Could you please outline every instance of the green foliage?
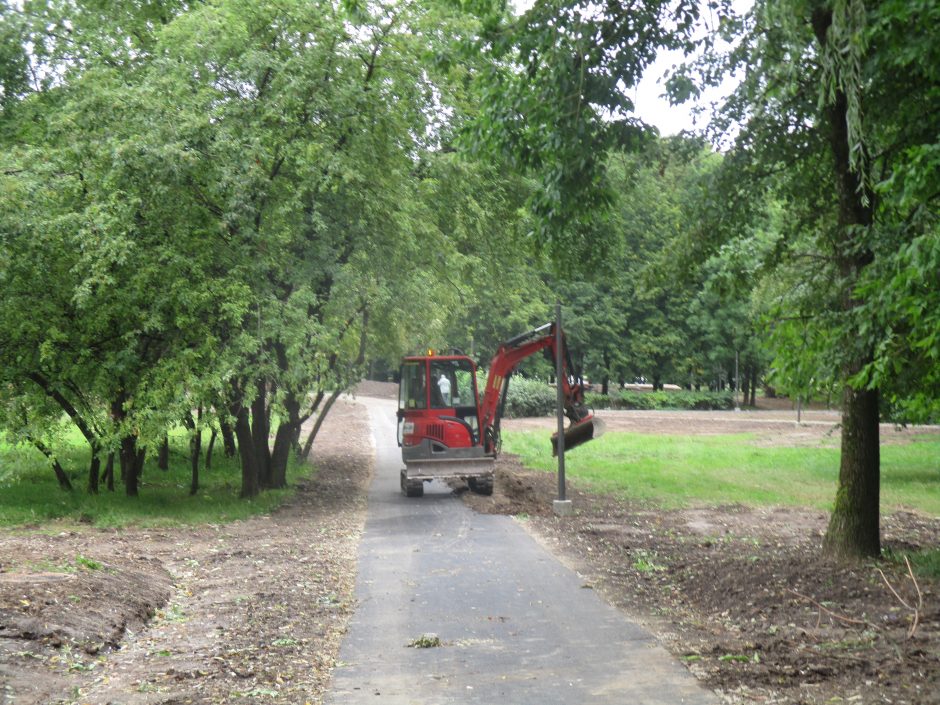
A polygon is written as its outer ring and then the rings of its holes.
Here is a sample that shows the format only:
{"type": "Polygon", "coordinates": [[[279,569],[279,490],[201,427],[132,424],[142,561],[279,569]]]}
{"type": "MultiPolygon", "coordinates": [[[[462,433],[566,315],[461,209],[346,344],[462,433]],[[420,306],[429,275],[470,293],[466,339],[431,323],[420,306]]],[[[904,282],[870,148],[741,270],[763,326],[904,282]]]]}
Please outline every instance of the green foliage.
{"type": "Polygon", "coordinates": [[[896,550],[889,548],[885,552],[886,559],[906,568],[905,557],[909,561],[915,574],[928,578],[936,579],[940,578],[940,549],[927,549],[915,552],[896,550]]]}
{"type": "Polygon", "coordinates": [[[104,565],[98,561],[86,557],[82,555],[77,555],[75,561],[76,565],[88,570],[100,570],[104,565]]]}
{"type": "Polygon", "coordinates": [[[635,106],[628,96],[661,46],[677,47],[690,30],[698,12],[698,3],[652,0],[627,6],[611,2],[600,6],[580,0],[548,0],[534,4],[523,16],[511,22],[498,34],[481,36],[482,49],[496,58],[484,75],[483,109],[474,127],[476,146],[490,148],[517,169],[533,174],[538,186],[528,204],[534,217],[533,249],[546,250],[561,271],[585,271],[602,260],[609,241],[605,217],[614,195],[604,171],[608,153],[617,146],[633,150],[648,142],[654,133],[633,114],[635,106]]]}
{"type": "MultiPolygon", "coordinates": [[[[774,447],[760,442],[754,435],[690,436],[638,434],[609,431],[600,438],[578,448],[565,458],[568,475],[590,482],[594,488],[664,506],[687,506],[702,503],[718,505],[738,502],[751,505],[783,504],[831,509],[839,468],[839,452],[835,441],[825,440],[814,446],[774,447]]],[[[911,507],[940,517],[940,440],[936,435],[912,436],[909,443],[882,447],[882,508],[886,511],[911,507]]],[[[555,471],[556,461],[552,457],[547,432],[503,432],[503,451],[520,455],[526,466],[549,472],[555,471]]]]}
{"type": "Polygon", "coordinates": [[[614,394],[586,393],[585,399],[588,406],[597,409],[656,410],[729,410],[734,408],[734,395],[732,391],[716,392],[675,391],[663,392],[649,392],[622,390],[614,394]]]}
{"type": "Polygon", "coordinates": [[[514,418],[544,416],[555,413],[557,406],[557,393],[555,387],[537,379],[530,379],[517,375],[513,375],[509,382],[509,389],[507,395],[504,416],[508,418],[514,418]]]}
{"type": "MultiPolygon", "coordinates": [[[[4,129],[0,137],[0,322],[6,337],[0,349],[0,421],[15,441],[41,444],[63,458],[69,456],[59,439],[62,412],[81,430],[95,458],[120,447],[125,465],[142,449],[155,449],[167,429],[200,408],[199,425],[244,414],[249,407],[257,444],[276,434],[275,457],[285,443],[297,447],[300,425],[310,414],[307,396],[342,389],[358,379],[369,341],[382,353],[404,351],[419,330],[437,336],[449,321],[438,312],[457,309],[463,286],[479,286],[478,265],[506,246],[491,225],[513,220],[512,179],[504,192],[489,189],[497,175],[456,162],[445,149],[474,99],[465,89],[473,62],[436,61],[454,52],[477,24],[453,5],[409,3],[399,8],[307,1],[184,3],[67,3],[27,0],[21,12],[4,7],[0,19],[4,129]],[[459,190],[466,173],[477,177],[477,188],[465,197],[459,190]],[[35,83],[23,84],[27,47],[35,83]],[[280,434],[268,426],[272,417],[284,420],[280,434]]],[[[245,458],[265,458],[264,446],[253,452],[242,437],[245,458]]],[[[242,493],[253,495],[248,466],[242,493]]]]}
{"type": "MultiPolygon", "coordinates": [[[[655,141],[640,153],[612,152],[608,174],[615,191],[607,235],[615,244],[606,262],[589,281],[557,282],[566,306],[566,328],[577,360],[583,363],[585,375],[593,381],[628,382],[639,376],[649,378],[657,387],[666,382],[709,384],[729,379],[736,350],[747,352],[752,325],[743,306],[732,306],[748,294],[711,284],[712,270],[698,268],[686,254],[701,231],[699,205],[721,159],[704,148],[699,140],[679,137],[655,141]]],[[[758,352],[751,355],[757,364],[758,352]]]]}

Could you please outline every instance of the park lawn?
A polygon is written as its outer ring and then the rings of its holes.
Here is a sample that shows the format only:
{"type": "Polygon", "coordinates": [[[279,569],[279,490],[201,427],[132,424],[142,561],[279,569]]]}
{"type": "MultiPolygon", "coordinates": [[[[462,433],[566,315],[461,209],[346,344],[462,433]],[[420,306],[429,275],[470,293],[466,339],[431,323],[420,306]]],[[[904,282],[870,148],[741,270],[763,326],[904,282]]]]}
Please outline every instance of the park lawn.
{"type": "MultiPolygon", "coordinates": [[[[760,445],[755,434],[734,434],[705,436],[654,435],[612,431],[566,454],[567,476],[587,481],[596,489],[667,507],[737,503],[752,505],[793,505],[831,509],[835,497],[839,464],[839,449],[822,445],[793,447],[760,445]]],[[[915,435],[909,443],[881,446],[881,503],[883,512],[909,507],[940,517],[940,436],[915,435]]],[[[544,431],[504,432],[502,450],[518,455],[526,467],[553,472],[557,465],[544,431]]]]}
{"type": "MultiPolygon", "coordinates": [[[[36,525],[55,520],[106,527],[134,525],[148,527],[223,523],[269,512],[288,498],[298,478],[310,474],[312,466],[293,459],[288,467],[288,489],[266,491],[251,500],[239,499],[241,472],[238,458],[225,458],[220,437],[214,448],[211,470],[206,470],[203,462],[200,466],[200,489],[194,497],[189,494],[191,476],[188,442],[184,431],[171,435],[169,470],[158,470],[155,458],[148,456],[141,479],[138,498],[127,497],[117,476],[114,491],[109,493],[102,482],[99,495],[89,495],[86,491],[88,456],[87,445],[78,433],[68,435],[57,447],[58,457],[73,483],[74,491],[68,492],[60,489],[48,461],[39,453],[30,447],[0,443],[0,526],[36,525]]],[[[203,461],[208,437],[207,433],[203,439],[203,461]]]]}

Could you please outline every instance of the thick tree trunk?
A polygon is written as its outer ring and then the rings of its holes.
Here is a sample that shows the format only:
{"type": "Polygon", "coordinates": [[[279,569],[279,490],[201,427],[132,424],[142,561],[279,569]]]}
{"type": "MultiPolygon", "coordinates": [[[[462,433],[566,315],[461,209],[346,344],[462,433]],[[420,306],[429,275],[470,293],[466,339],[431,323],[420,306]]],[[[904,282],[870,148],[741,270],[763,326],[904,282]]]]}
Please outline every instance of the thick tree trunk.
{"type": "MultiPolygon", "coordinates": [[[[118,454],[121,471],[121,478],[124,484],[126,496],[133,497],[138,495],[139,474],[137,440],[134,435],[125,435],[121,440],[118,454]]],[[[111,416],[115,426],[120,426],[126,415],[124,406],[127,398],[123,390],[111,403],[111,416]]]]}
{"type": "Polygon", "coordinates": [[[234,432],[238,442],[238,448],[242,470],[242,479],[240,497],[249,498],[257,496],[259,492],[258,471],[255,452],[253,446],[253,442],[248,410],[243,407],[238,409],[235,415],[234,432]]]}
{"type": "Polygon", "coordinates": [[[267,387],[264,380],[258,379],[256,383],[256,394],[251,406],[251,422],[252,438],[259,478],[258,483],[261,488],[268,488],[272,487],[271,468],[271,458],[269,442],[270,430],[270,411],[267,404],[267,387]]]}
{"type": "Polygon", "coordinates": [[[282,422],[278,427],[275,438],[273,451],[271,457],[271,487],[277,489],[287,487],[286,472],[292,446],[292,442],[295,437],[294,426],[289,422],[282,422]]]}
{"type": "Polygon", "coordinates": [[[238,451],[233,427],[225,421],[220,421],[220,429],[223,439],[224,453],[226,457],[234,457],[238,451]]]}
{"type": "Polygon", "coordinates": [[[835,504],[824,541],[824,549],[828,554],[843,558],[862,558],[880,555],[880,523],[879,519],[880,475],[880,452],[878,410],[878,391],[856,390],[847,385],[843,394],[842,437],[839,484],[835,504]]]}
{"type": "MultiPolygon", "coordinates": [[[[876,390],[856,390],[847,381],[872,361],[872,352],[865,349],[862,335],[857,335],[847,342],[851,354],[843,369],[843,423],[839,483],[835,504],[824,542],[824,552],[839,558],[855,559],[880,555],[880,454],[878,394],[876,390]]],[[[863,269],[872,262],[873,256],[863,239],[873,222],[872,194],[866,193],[862,181],[851,165],[848,122],[848,98],[840,86],[835,92],[832,102],[826,109],[830,146],[834,161],[834,172],[838,202],[838,241],[832,246],[843,280],[842,309],[848,316],[858,303],[852,294],[863,269]]],[[[813,11],[812,28],[820,45],[825,49],[832,20],[832,10],[821,6],[813,11]]]]}
{"type": "Polygon", "coordinates": [[[93,449],[93,453],[90,462],[88,477],[88,484],[87,489],[90,494],[98,494],[99,488],[100,459],[97,453],[93,449]]]}
{"type": "Polygon", "coordinates": [[[136,444],[136,437],[132,436],[126,436],[121,439],[120,451],[119,455],[126,496],[133,497],[138,496],[139,483],[138,466],[138,454],[136,444]]]}

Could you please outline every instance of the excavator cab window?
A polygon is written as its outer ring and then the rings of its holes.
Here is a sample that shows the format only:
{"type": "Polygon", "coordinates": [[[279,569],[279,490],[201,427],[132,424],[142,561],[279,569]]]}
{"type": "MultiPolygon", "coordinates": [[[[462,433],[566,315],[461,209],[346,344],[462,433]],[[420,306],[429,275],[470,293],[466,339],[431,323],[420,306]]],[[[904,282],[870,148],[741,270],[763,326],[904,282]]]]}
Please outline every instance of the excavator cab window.
{"type": "Polygon", "coordinates": [[[454,397],[458,396],[453,368],[456,361],[432,360],[430,366],[431,370],[430,393],[432,408],[452,408],[454,404],[454,397]]]}
{"type": "Polygon", "coordinates": [[[445,359],[432,357],[429,364],[429,384],[430,408],[444,410],[446,416],[460,420],[467,426],[474,443],[477,442],[479,430],[478,404],[474,366],[469,358],[445,359]]]}
{"type": "Polygon", "coordinates": [[[477,403],[475,391],[472,363],[468,360],[460,359],[432,359],[430,363],[430,390],[431,408],[456,408],[470,406],[476,407],[477,403]]]}
{"type": "Polygon", "coordinates": [[[427,399],[425,383],[425,366],[423,361],[410,361],[403,363],[401,369],[399,396],[399,409],[424,409],[427,405],[427,399]]]}

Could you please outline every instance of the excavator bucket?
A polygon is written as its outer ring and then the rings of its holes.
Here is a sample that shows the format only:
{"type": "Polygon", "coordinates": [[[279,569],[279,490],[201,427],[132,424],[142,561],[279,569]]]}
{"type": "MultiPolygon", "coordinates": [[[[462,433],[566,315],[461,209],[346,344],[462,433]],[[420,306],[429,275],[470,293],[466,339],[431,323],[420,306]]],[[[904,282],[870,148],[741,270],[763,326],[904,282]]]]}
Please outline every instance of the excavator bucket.
{"type": "MultiPolygon", "coordinates": [[[[602,435],[606,429],[606,424],[599,418],[593,416],[575,424],[571,424],[565,431],[564,436],[564,448],[566,452],[576,447],[602,435]]],[[[557,433],[552,435],[552,455],[557,457],[558,451],[557,433]]]]}

